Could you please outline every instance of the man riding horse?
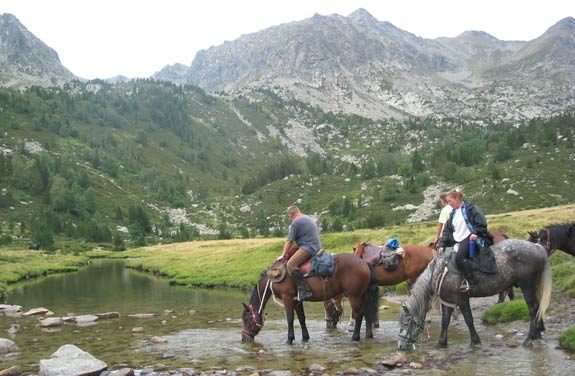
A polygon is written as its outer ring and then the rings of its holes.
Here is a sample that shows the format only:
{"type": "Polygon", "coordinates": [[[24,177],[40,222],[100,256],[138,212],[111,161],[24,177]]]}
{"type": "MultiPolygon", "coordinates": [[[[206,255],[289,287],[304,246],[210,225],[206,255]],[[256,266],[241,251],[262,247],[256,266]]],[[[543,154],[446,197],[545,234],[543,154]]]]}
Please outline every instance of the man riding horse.
{"type": "Polygon", "coordinates": [[[306,282],[303,274],[298,267],[316,255],[322,247],[318,227],[315,221],[309,216],[302,213],[297,206],[293,205],[287,209],[287,214],[291,221],[287,238],[285,242],[282,254],[277,259],[278,261],[284,259],[295,243],[297,244],[298,248],[292,256],[288,260],[286,265],[289,273],[295,281],[298,292],[297,300],[302,301],[312,296],[312,294],[306,282]]]}

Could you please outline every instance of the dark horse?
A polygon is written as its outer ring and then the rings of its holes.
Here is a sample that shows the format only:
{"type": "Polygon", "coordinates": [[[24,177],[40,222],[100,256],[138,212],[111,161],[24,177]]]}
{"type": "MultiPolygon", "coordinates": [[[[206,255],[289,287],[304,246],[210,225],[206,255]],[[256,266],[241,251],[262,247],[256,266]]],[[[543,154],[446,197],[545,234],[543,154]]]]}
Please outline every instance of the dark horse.
{"type": "MultiPolygon", "coordinates": [[[[364,259],[374,266],[378,285],[383,286],[395,285],[407,281],[408,292],[409,291],[419,275],[424,271],[428,264],[434,258],[433,248],[429,247],[412,244],[403,245],[397,250],[389,250],[384,247],[371,244],[364,242],[358,242],[354,248],[354,254],[364,259]]],[[[329,329],[335,327],[341,318],[342,308],[341,301],[343,296],[339,296],[331,300],[324,303],[326,314],[326,325],[329,329]]],[[[376,310],[375,314],[374,321],[375,328],[379,326],[376,310]]]]}
{"type": "Polygon", "coordinates": [[[575,222],[559,224],[553,224],[537,231],[529,231],[529,241],[541,244],[546,250],[549,256],[557,249],[565,252],[575,257],[575,222]]]}
{"type": "Polygon", "coordinates": [[[549,260],[543,247],[528,241],[515,239],[507,239],[492,246],[497,264],[497,273],[487,275],[476,272],[475,277],[477,282],[469,292],[464,293],[459,290],[462,278],[459,274],[448,271],[447,266],[451,251],[434,259],[420,276],[415,284],[407,304],[403,305],[399,318],[400,330],[398,342],[398,348],[404,350],[413,348],[416,341],[424,326],[426,314],[431,306],[432,297],[436,296],[440,299],[442,310],[441,332],[437,347],[447,347],[447,331],[454,308],[459,308],[469,329],[472,347],[481,345],[480,339],[474,327],[472,313],[469,301],[470,297],[482,297],[494,295],[516,283],[521,289],[528,307],[530,319],[529,333],[523,345],[530,346],[533,340],[541,338],[543,327],[543,318],[549,305],[552,285],[549,260]]]}
{"type": "MultiPolygon", "coordinates": [[[[368,325],[366,325],[366,338],[373,338],[372,326],[373,316],[377,308],[377,286],[373,277],[372,269],[368,263],[352,254],[337,254],[335,258],[335,268],[333,274],[328,277],[313,276],[306,279],[313,294],[307,301],[325,301],[343,293],[349,297],[356,323],[352,337],[353,341],[358,341],[360,337],[361,322],[364,316],[368,325]]],[[[273,282],[267,273],[263,273],[254,289],[248,306],[244,305],[242,316],[243,325],[242,332],[242,341],[253,341],[263,325],[263,313],[267,302],[272,295],[281,299],[286,312],[288,325],[288,334],[287,343],[292,344],[295,338],[294,331],[294,309],[298,317],[302,332],[302,339],[305,341],[309,340],[309,335],[305,321],[305,315],[302,303],[294,300],[297,295],[296,284],[288,273],[279,282],[273,282]]]]}

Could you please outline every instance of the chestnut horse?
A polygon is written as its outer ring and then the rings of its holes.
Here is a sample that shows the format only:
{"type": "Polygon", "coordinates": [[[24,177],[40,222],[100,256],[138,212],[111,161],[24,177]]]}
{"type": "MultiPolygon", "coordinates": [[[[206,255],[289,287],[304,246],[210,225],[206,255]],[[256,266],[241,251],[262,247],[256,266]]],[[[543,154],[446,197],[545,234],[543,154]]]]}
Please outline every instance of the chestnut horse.
{"type": "MultiPolygon", "coordinates": [[[[413,285],[418,277],[425,269],[434,256],[433,243],[431,243],[429,247],[412,244],[407,244],[402,246],[395,252],[397,255],[397,268],[392,271],[387,270],[381,264],[375,267],[377,281],[380,286],[387,286],[394,285],[407,281],[408,295],[413,285]]],[[[372,264],[379,263],[381,253],[386,251],[389,256],[394,251],[387,249],[383,246],[378,246],[363,242],[359,242],[353,247],[355,255],[365,259],[372,264]]],[[[339,296],[323,303],[326,314],[326,328],[335,328],[343,315],[343,310],[341,302],[343,297],[339,296]]],[[[514,295],[513,285],[507,289],[499,293],[498,303],[503,302],[507,296],[513,301],[514,295]]],[[[508,235],[498,230],[490,230],[495,244],[509,238],[508,235]]],[[[374,318],[374,323],[375,327],[379,327],[377,312],[374,318]]]]}
{"type": "MultiPolygon", "coordinates": [[[[361,322],[364,316],[366,320],[366,338],[373,338],[372,323],[377,307],[378,290],[373,273],[373,268],[367,262],[352,254],[346,253],[335,255],[335,268],[333,274],[328,277],[312,276],[305,279],[314,295],[306,301],[326,301],[336,296],[344,294],[348,296],[356,323],[352,337],[352,341],[358,341],[360,337],[361,322]]],[[[288,327],[288,333],[287,344],[292,344],[295,338],[294,331],[294,309],[298,317],[302,332],[303,341],[309,341],[309,335],[305,321],[305,315],[302,302],[296,301],[297,291],[296,284],[287,271],[282,278],[274,282],[267,272],[262,274],[251,295],[249,305],[244,305],[242,316],[243,325],[242,332],[242,342],[252,341],[262,328],[264,319],[263,313],[268,300],[272,295],[281,299],[286,312],[288,327]]],[[[283,263],[277,261],[275,269],[286,268],[283,263]]]]}
{"type": "MultiPolygon", "coordinates": [[[[383,286],[395,285],[407,280],[408,293],[418,277],[425,269],[434,256],[433,248],[429,246],[423,246],[412,244],[407,244],[402,246],[396,251],[385,249],[385,246],[378,246],[363,242],[358,242],[354,248],[354,254],[366,260],[371,264],[374,264],[376,277],[378,285],[383,286]],[[393,258],[394,270],[387,269],[379,261],[382,256],[386,258],[393,258]]],[[[326,312],[326,327],[331,328],[336,327],[343,311],[341,303],[342,296],[338,296],[331,300],[324,303],[324,307],[326,312]]],[[[379,327],[376,311],[376,317],[374,317],[374,323],[375,327],[379,327]]]]}

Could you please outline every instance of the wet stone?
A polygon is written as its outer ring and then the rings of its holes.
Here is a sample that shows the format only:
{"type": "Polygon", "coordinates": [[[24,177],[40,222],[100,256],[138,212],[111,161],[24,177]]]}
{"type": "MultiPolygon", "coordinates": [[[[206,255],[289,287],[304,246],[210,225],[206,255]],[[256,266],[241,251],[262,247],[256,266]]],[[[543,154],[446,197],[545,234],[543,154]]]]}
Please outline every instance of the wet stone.
{"type": "Polygon", "coordinates": [[[0,376],[19,376],[22,374],[20,368],[17,366],[13,366],[7,369],[1,370],[0,371],[0,376]]]}
{"type": "Polygon", "coordinates": [[[309,371],[313,373],[323,373],[326,369],[326,368],[318,364],[313,364],[309,366],[309,371]]]}
{"type": "Polygon", "coordinates": [[[420,363],[416,362],[412,362],[408,365],[412,368],[417,369],[422,369],[423,367],[424,366],[420,363]]]}

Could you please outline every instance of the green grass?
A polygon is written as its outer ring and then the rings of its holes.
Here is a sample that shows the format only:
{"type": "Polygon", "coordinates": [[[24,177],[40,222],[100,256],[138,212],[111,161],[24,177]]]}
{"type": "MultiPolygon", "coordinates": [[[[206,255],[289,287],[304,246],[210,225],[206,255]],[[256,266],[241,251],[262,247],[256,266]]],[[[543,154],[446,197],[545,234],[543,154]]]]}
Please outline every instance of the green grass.
{"type": "Polygon", "coordinates": [[[503,323],[520,320],[525,321],[529,321],[529,314],[527,306],[523,299],[516,299],[516,300],[500,303],[485,310],[482,316],[482,321],[489,324],[503,323]]]}
{"type": "Polygon", "coordinates": [[[561,347],[570,351],[575,351],[575,325],[573,325],[559,337],[559,343],[561,347]]]}

